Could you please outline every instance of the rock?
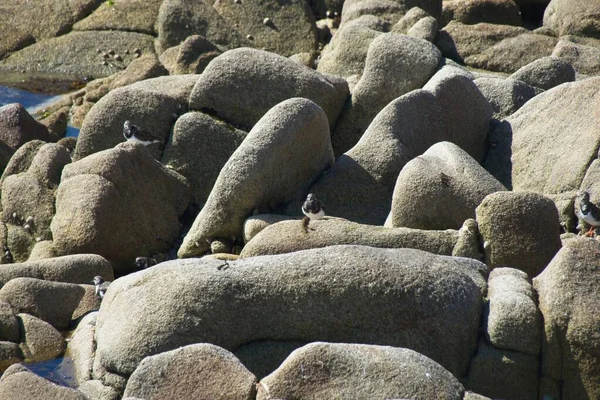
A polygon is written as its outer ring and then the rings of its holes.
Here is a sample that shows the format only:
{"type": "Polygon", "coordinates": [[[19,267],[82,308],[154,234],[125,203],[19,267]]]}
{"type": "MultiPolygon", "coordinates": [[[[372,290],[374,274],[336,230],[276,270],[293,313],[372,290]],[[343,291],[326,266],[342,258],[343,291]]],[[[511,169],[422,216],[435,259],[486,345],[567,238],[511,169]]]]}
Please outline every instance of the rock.
{"type": "Polygon", "coordinates": [[[308,99],[292,98],[277,105],[267,112],[249,133],[244,141],[232,155],[220,172],[213,189],[178,251],[178,257],[193,257],[201,254],[210,248],[210,242],[216,239],[235,240],[241,241],[244,221],[256,209],[273,208],[295,199],[298,195],[303,196],[311,182],[334,162],[329,133],[327,116],[319,106],[308,99]]]}
{"type": "Polygon", "coordinates": [[[281,56],[263,51],[246,48],[241,48],[226,52],[212,61],[199,78],[190,96],[190,108],[194,110],[210,110],[210,113],[236,126],[249,129],[259,121],[267,111],[282,101],[295,97],[304,97],[313,101],[323,109],[329,120],[329,126],[334,125],[349,94],[347,83],[342,78],[318,73],[281,56]]]}
{"type": "Polygon", "coordinates": [[[160,61],[171,74],[201,74],[204,70],[210,61],[221,54],[221,51],[209,41],[200,35],[192,35],[179,45],[170,48],[164,51],[160,57],[160,61]]]}
{"type": "Polygon", "coordinates": [[[598,343],[597,329],[600,323],[597,308],[599,295],[596,289],[600,283],[600,276],[598,268],[598,260],[600,256],[600,245],[597,241],[586,238],[579,238],[567,242],[544,271],[532,281],[539,296],[539,308],[542,314],[544,326],[541,365],[541,375],[550,380],[561,384],[561,393],[564,398],[594,398],[600,395],[598,343]]]}
{"type": "MultiPolygon", "coordinates": [[[[533,294],[533,290],[526,277],[515,275],[494,275],[488,280],[489,312],[487,319],[486,336],[490,343],[496,348],[516,351],[527,354],[535,355],[539,354],[541,342],[541,316],[537,308],[533,294]],[[514,281],[519,282],[514,286],[507,284],[514,281]]],[[[506,270],[521,271],[508,268],[500,268],[506,270]]]]}
{"type": "Polygon", "coordinates": [[[307,344],[306,342],[301,342],[292,340],[284,341],[261,340],[256,342],[247,343],[237,348],[234,353],[246,368],[254,374],[258,380],[263,378],[277,369],[294,350],[307,344]]]}
{"type": "Polygon", "coordinates": [[[28,258],[30,251],[36,241],[51,239],[50,223],[54,215],[54,193],[59,184],[63,167],[72,161],[68,152],[63,146],[53,143],[48,143],[39,148],[26,171],[11,175],[4,174],[2,182],[2,221],[14,229],[23,229],[24,249],[19,250],[20,246],[9,240],[4,244],[12,253],[14,261],[23,262],[28,258]]]}
{"type": "Polygon", "coordinates": [[[110,90],[129,85],[136,82],[169,74],[169,73],[159,61],[155,54],[147,54],[138,58],[131,61],[131,62],[123,72],[119,73],[117,78],[113,80],[109,87],[110,90]]]}
{"type": "Polygon", "coordinates": [[[371,42],[362,76],[360,80],[353,90],[351,98],[342,112],[332,136],[332,143],[335,155],[340,155],[347,151],[356,144],[376,115],[391,101],[413,90],[423,87],[436,71],[441,55],[437,48],[427,41],[395,33],[386,33],[380,35],[371,42]]]}
{"type": "Polygon", "coordinates": [[[17,1],[3,2],[0,6],[0,15],[7,16],[0,27],[0,60],[9,52],[15,51],[39,41],[61,35],[71,30],[73,24],[91,12],[98,4],[100,0],[84,0],[75,2],[57,3],[53,0],[41,0],[33,6],[26,1],[18,0],[17,1]]]}
{"type": "Polygon", "coordinates": [[[499,191],[507,189],[501,184],[461,148],[450,142],[438,142],[421,155],[411,160],[404,166],[397,179],[392,199],[391,211],[385,223],[386,227],[405,227],[419,229],[459,229],[467,218],[475,218],[475,209],[487,195],[499,191]]]}
{"type": "Polygon", "coordinates": [[[474,259],[480,261],[484,261],[484,256],[481,250],[483,247],[480,238],[477,222],[473,219],[466,219],[458,232],[458,239],[452,251],[452,256],[457,257],[465,257],[474,259]]]}
{"type": "Polygon", "coordinates": [[[107,400],[119,400],[121,397],[120,393],[115,389],[109,386],[105,385],[99,380],[87,380],[89,381],[82,382],[77,389],[79,391],[85,395],[90,399],[107,400]]]}
{"type": "Polygon", "coordinates": [[[409,349],[375,345],[322,343],[318,342],[309,344],[293,352],[277,370],[259,382],[257,399],[288,398],[316,399],[325,398],[440,398],[461,400],[465,389],[456,378],[439,364],[427,357],[409,349]]]}
{"type": "MultiPolygon", "coordinates": [[[[20,336],[20,330],[15,311],[13,309],[9,303],[4,302],[0,302],[0,341],[8,341],[18,343],[20,336]]],[[[0,360],[3,359],[1,356],[0,360]]]]}
{"type": "Polygon", "coordinates": [[[195,398],[254,400],[256,378],[233,354],[217,346],[205,343],[190,345],[156,355],[147,357],[138,366],[129,379],[123,397],[174,399],[195,398]]]}
{"type": "Polygon", "coordinates": [[[579,74],[592,75],[596,75],[600,74],[600,45],[592,46],[581,43],[577,43],[580,41],[571,36],[564,36],[557,44],[552,53],[552,56],[558,57],[570,63],[579,74]],[[570,40],[564,40],[568,38],[570,40]]]}
{"type": "MultiPolygon", "coordinates": [[[[595,103],[600,100],[600,94],[597,89],[600,84],[600,78],[593,78],[565,84],[537,96],[495,128],[490,134],[491,147],[484,166],[509,189],[542,193],[551,198],[572,200],[580,186],[591,161],[597,157],[597,149],[600,144],[600,138],[597,132],[600,119],[596,112],[595,103]],[[552,161],[547,163],[538,162],[542,159],[552,161]],[[571,128],[577,126],[576,130],[571,128]]],[[[561,220],[566,221],[573,218],[573,208],[568,203],[561,210],[561,220]]]]}
{"type": "Polygon", "coordinates": [[[561,247],[558,213],[553,201],[541,194],[530,192],[511,192],[505,191],[493,193],[487,196],[476,209],[476,217],[484,244],[487,265],[491,267],[502,266],[507,266],[519,269],[525,272],[532,278],[542,271],[561,247]]]}
{"type": "Polygon", "coordinates": [[[379,226],[365,225],[341,219],[330,219],[326,219],[310,222],[308,229],[308,233],[304,231],[301,221],[283,221],[267,227],[246,244],[240,255],[241,258],[250,257],[261,255],[289,253],[296,251],[345,244],[360,245],[385,248],[409,248],[418,249],[441,255],[452,255],[452,251],[458,239],[458,232],[454,230],[436,231],[431,231],[403,228],[386,228],[379,226]]]}
{"type": "Polygon", "coordinates": [[[190,2],[186,0],[166,0],[162,2],[156,22],[156,28],[158,35],[156,48],[159,54],[163,52],[170,47],[178,45],[189,36],[196,34],[204,37],[223,51],[232,48],[243,46],[248,44],[243,35],[214,9],[210,2],[198,1],[190,2]]]}
{"type": "Polygon", "coordinates": [[[201,112],[189,112],[180,117],[175,123],[172,136],[164,152],[162,159],[164,165],[186,177],[194,193],[194,202],[202,206],[208,197],[222,168],[245,138],[247,133],[237,129],[221,121],[201,112]],[[198,157],[199,153],[203,157],[198,157]]]}
{"type": "Polygon", "coordinates": [[[527,273],[518,269],[506,267],[497,267],[490,272],[488,280],[488,299],[494,296],[496,291],[498,291],[500,296],[507,292],[512,292],[520,294],[530,298],[532,300],[536,301],[536,297],[533,289],[530,283],[527,273]]]}
{"type": "Polygon", "coordinates": [[[428,13],[421,8],[417,6],[413,7],[404,15],[391,27],[390,31],[392,32],[405,34],[416,24],[422,19],[426,18],[431,17],[428,13]]]}
{"type": "MultiPolygon", "coordinates": [[[[168,95],[129,86],[113,90],[94,105],[88,114],[81,129],[73,157],[74,162],[89,155],[104,150],[109,149],[126,140],[123,135],[123,124],[128,119],[140,127],[151,136],[163,144],[168,140],[173,121],[173,115],[182,109],[182,105],[174,98],[168,95]]],[[[149,145],[157,156],[160,152],[160,143],[149,145]]]]}
{"type": "Polygon", "coordinates": [[[346,78],[355,74],[362,74],[364,67],[368,49],[372,41],[386,30],[387,25],[380,19],[370,15],[366,15],[359,18],[343,24],[335,33],[330,41],[323,50],[317,67],[317,71],[341,76],[346,78]]]}
{"type": "Polygon", "coordinates": [[[521,68],[511,75],[510,78],[522,81],[532,86],[547,90],[566,82],[570,82],[575,81],[575,71],[572,65],[566,61],[560,58],[550,56],[539,59],[521,68]]]}
{"type": "Polygon", "coordinates": [[[74,389],[69,388],[57,385],[33,373],[20,364],[16,364],[7,369],[0,380],[0,398],[7,399],[49,400],[87,400],[86,396],[74,389]]]}
{"type": "Polygon", "coordinates": [[[442,0],[436,0],[415,1],[407,0],[394,1],[380,0],[372,1],[366,0],[345,0],[343,7],[341,17],[343,24],[347,23],[364,15],[373,15],[382,19],[389,23],[395,23],[413,7],[418,6],[434,18],[439,19],[442,11],[442,0]]]}
{"type": "Polygon", "coordinates": [[[253,38],[252,42],[255,47],[286,56],[302,52],[311,52],[317,50],[317,32],[315,19],[308,4],[302,0],[291,0],[285,3],[285,7],[278,6],[258,0],[245,0],[241,3],[225,0],[218,0],[213,3],[213,8],[231,25],[235,27],[244,36],[251,35],[253,38]]]}
{"type": "Polygon", "coordinates": [[[502,72],[511,73],[539,58],[550,55],[557,42],[556,38],[533,33],[524,28],[514,26],[483,23],[468,25],[453,21],[440,31],[436,44],[444,56],[466,65],[476,68],[502,72]]]}
{"type": "Polygon", "coordinates": [[[84,290],[79,286],[71,283],[53,282],[30,278],[14,278],[5,284],[0,291],[0,301],[6,302],[18,313],[26,313],[38,318],[48,323],[59,330],[65,330],[70,326],[73,313],[84,294],[84,290]]]}
{"type": "Polygon", "coordinates": [[[33,246],[29,255],[27,261],[38,261],[44,259],[48,259],[58,257],[55,250],[53,246],[53,242],[50,240],[41,240],[43,241],[36,242],[33,246]]]}
{"type": "Polygon", "coordinates": [[[588,36],[597,37],[600,33],[600,5],[597,1],[575,0],[552,0],[544,10],[543,25],[553,30],[557,36],[570,35],[588,36]]]}
{"type": "Polygon", "coordinates": [[[267,339],[280,341],[284,340],[371,343],[410,348],[427,355],[458,376],[465,374],[470,352],[474,350],[482,305],[482,293],[480,287],[485,286],[485,279],[479,274],[487,267],[476,260],[439,256],[413,249],[379,249],[362,246],[332,246],[282,255],[256,257],[230,262],[208,259],[176,260],[115,280],[104,298],[96,326],[97,359],[102,367],[118,374],[130,375],[144,357],[194,343],[212,343],[231,351],[246,343],[267,339]],[[175,317],[180,322],[172,324],[175,317]]]}
{"type": "Polygon", "coordinates": [[[20,277],[40,279],[48,281],[81,284],[89,284],[96,275],[103,276],[106,280],[111,281],[114,279],[113,270],[111,264],[104,258],[95,254],[80,254],[25,262],[2,266],[0,269],[0,288],[12,279],[20,277]]]}
{"type": "Polygon", "coordinates": [[[388,104],[375,118],[357,145],[336,160],[335,165],[310,189],[324,204],[328,214],[367,224],[382,225],[390,211],[392,194],[398,175],[407,162],[426,151],[432,145],[440,141],[452,141],[477,160],[482,159],[487,132],[492,111],[491,107],[472,81],[461,74],[455,73],[453,67],[444,67],[433,77],[422,90],[415,90],[402,96],[388,104]]]}
{"type": "MultiPolygon", "coordinates": [[[[84,284],[78,285],[84,289],[84,293],[76,309],[73,311],[72,320],[76,321],[77,320],[93,311],[99,310],[101,303],[102,299],[96,292],[94,284],[91,281],[90,284],[84,284]]],[[[106,281],[110,282],[107,277],[106,281]]]]}
{"type": "Polygon", "coordinates": [[[437,20],[430,16],[428,16],[420,20],[411,27],[407,32],[408,36],[425,40],[431,43],[435,43],[437,35],[439,29],[437,20]]]}
{"type": "Polygon", "coordinates": [[[8,162],[0,180],[0,184],[4,181],[7,176],[13,175],[27,171],[32,163],[33,159],[45,142],[41,140],[34,139],[26,142],[16,150],[8,162]]]}
{"type": "Polygon", "coordinates": [[[152,93],[157,93],[160,95],[165,95],[174,99],[182,106],[180,110],[178,106],[177,114],[182,114],[188,107],[188,101],[192,90],[195,85],[199,75],[187,74],[189,75],[161,76],[156,78],[152,78],[131,84],[130,89],[138,89],[152,93]]]}
{"type": "Polygon", "coordinates": [[[134,54],[124,55],[127,49],[139,48],[144,54],[153,52],[153,38],[149,35],[138,33],[118,31],[87,31],[83,32],[71,32],[61,36],[36,43],[21,50],[0,61],[0,72],[16,72],[54,74],[81,77],[91,76],[96,77],[102,77],[110,75],[124,68],[134,59],[134,54]],[[104,65],[102,55],[96,51],[97,48],[104,49],[112,49],[118,54],[123,55],[123,61],[111,61],[104,65]]]}
{"type": "Polygon", "coordinates": [[[50,134],[46,126],[36,121],[20,103],[14,103],[0,107],[0,139],[3,147],[6,146],[14,151],[21,147],[26,143],[34,140],[51,141],[55,142],[59,138],[50,134]]]}
{"type": "Polygon", "coordinates": [[[456,21],[464,24],[471,25],[481,23],[486,23],[504,25],[522,26],[521,11],[515,1],[511,0],[454,0],[443,2],[441,25],[444,26],[452,21],[456,21]]]}
{"type": "Polygon", "coordinates": [[[18,344],[11,341],[0,341],[0,372],[2,372],[12,365],[23,361],[24,359],[21,349],[18,344]]]}
{"type": "Polygon", "coordinates": [[[259,214],[248,217],[244,222],[244,244],[248,243],[248,242],[264,229],[269,226],[278,222],[292,219],[299,220],[299,217],[295,218],[287,215],[269,214],[259,214]]]}
{"type": "Polygon", "coordinates": [[[495,399],[503,398],[508,399],[525,400],[538,398],[538,357],[508,350],[497,349],[481,339],[476,355],[472,359],[465,386],[476,392],[495,399]]]}
{"type": "Polygon", "coordinates": [[[47,117],[39,120],[39,122],[46,126],[51,137],[64,138],[67,130],[68,122],[68,116],[70,111],[70,107],[66,106],[54,112],[47,117]]]}
{"type": "Polygon", "coordinates": [[[179,174],[164,167],[153,158],[145,146],[137,143],[123,143],[114,148],[97,153],[71,164],[64,169],[61,184],[58,189],[56,199],[56,214],[51,224],[55,248],[58,254],[79,254],[92,252],[101,255],[110,261],[118,271],[132,270],[136,257],[149,256],[169,250],[180,234],[179,219],[191,201],[191,192],[185,179],[179,174]]]}
{"type": "Polygon", "coordinates": [[[96,321],[98,312],[91,312],[83,317],[73,332],[67,345],[66,353],[73,361],[76,382],[81,384],[92,379],[92,372],[95,349],[95,343],[94,338],[96,321]]]}
{"type": "MultiPolygon", "coordinates": [[[[144,33],[150,35],[156,35],[154,24],[157,18],[159,10],[162,0],[132,0],[124,2],[114,2],[110,3],[104,2],[90,15],[73,25],[73,30],[78,31],[102,31],[106,30],[123,31],[130,31],[144,33]]],[[[132,47],[129,52],[134,52],[132,47]]]]}
{"type": "Polygon", "coordinates": [[[66,346],[65,341],[60,332],[48,323],[42,320],[28,314],[18,314],[17,317],[22,327],[23,332],[20,347],[23,353],[26,362],[36,362],[49,360],[54,358],[63,353],[66,346]]]}
{"type": "Polygon", "coordinates": [[[543,91],[519,80],[489,77],[486,78],[477,78],[474,82],[492,106],[494,110],[494,118],[500,120],[504,119],[518,110],[528,101],[543,91]]]}

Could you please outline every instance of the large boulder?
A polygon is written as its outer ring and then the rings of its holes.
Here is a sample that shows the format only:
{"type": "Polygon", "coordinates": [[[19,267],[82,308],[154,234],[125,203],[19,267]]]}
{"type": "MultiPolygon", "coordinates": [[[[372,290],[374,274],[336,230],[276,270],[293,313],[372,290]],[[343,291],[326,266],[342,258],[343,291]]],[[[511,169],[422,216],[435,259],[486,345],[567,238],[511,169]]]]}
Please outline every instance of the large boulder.
{"type": "Polygon", "coordinates": [[[130,377],[124,392],[124,397],[172,399],[193,399],[236,400],[254,400],[256,379],[233,354],[217,346],[206,343],[200,343],[187,346],[153,356],[145,357],[130,377]]]}
{"type": "Polygon", "coordinates": [[[130,375],[145,357],[194,343],[211,343],[232,351],[243,344],[268,339],[273,340],[324,341],[358,343],[373,343],[410,348],[432,358],[457,376],[463,376],[476,342],[483,297],[485,265],[475,260],[435,255],[414,249],[379,249],[362,246],[331,246],[326,248],[303,251],[281,255],[254,257],[237,261],[224,261],[205,258],[173,261],[115,280],[103,301],[96,327],[98,370],[103,369],[126,375],[130,375]]]}
{"type": "Polygon", "coordinates": [[[505,25],[522,26],[521,11],[516,3],[512,0],[448,0],[443,2],[441,24],[445,25],[454,20],[461,23],[466,24],[488,23],[492,24],[505,25]]]}
{"type": "Polygon", "coordinates": [[[79,304],[84,294],[85,290],[78,285],[69,283],[53,282],[30,278],[15,278],[4,285],[0,291],[0,301],[8,303],[16,312],[30,314],[48,323],[57,329],[61,330],[65,330],[70,326],[73,313],[79,304]]]}
{"type": "Polygon", "coordinates": [[[390,23],[394,23],[407,13],[412,7],[419,7],[433,17],[439,19],[442,12],[442,0],[400,0],[396,1],[382,0],[345,0],[343,7],[341,17],[343,23],[349,22],[364,15],[373,15],[381,18],[390,23]]]}
{"type": "Polygon", "coordinates": [[[553,30],[557,36],[570,35],[588,36],[597,37],[600,35],[600,3],[596,0],[552,0],[545,9],[544,13],[543,22],[544,26],[553,30]]]}
{"type": "Polygon", "coordinates": [[[371,15],[366,15],[347,23],[344,23],[335,33],[321,53],[321,57],[317,66],[317,71],[347,77],[362,73],[370,44],[374,39],[386,31],[387,24],[378,18],[371,15]]]}
{"type": "Polygon", "coordinates": [[[504,119],[518,110],[528,101],[543,91],[541,89],[533,87],[524,82],[518,80],[493,77],[481,77],[474,80],[480,90],[493,107],[494,111],[494,118],[500,120],[504,119]]]}
{"type": "Polygon", "coordinates": [[[587,75],[600,75],[600,40],[590,38],[567,35],[561,38],[554,49],[552,55],[560,58],[570,63],[574,68],[578,74],[587,75]]]}
{"type": "Polygon", "coordinates": [[[306,232],[303,228],[302,222],[294,220],[280,222],[267,227],[245,245],[240,255],[241,258],[260,255],[288,253],[301,250],[345,244],[361,245],[386,248],[409,248],[418,249],[436,254],[451,255],[459,237],[459,232],[454,230],[436,231],[431,231],[403,228],[396,228],[392,229],[379,226],[365,225],[341,219],[329,219],[325,219],[311,222],[306,232]]]}
{"type": "Polygon", "coordinates": [[[597,156],[597,150],[600,145],[600,116],[595,105],[600,99],[600,78],[592,78],[586,80],[563,84],[553,89],[538,95],[499,125],[490,134],[491,147],[484,166],[509,189],[539,192],[557,201],[562,221],[571,219],[573,215],[573,200],[590,164],[597,156]],[[560,204],[559,199],[567,199],[560,204]]]}
{"type": "Polygon", "coordinates": [[[57,329],[47,322],[28,314],[18,314],[17,317],[22,328],[22,339],[20,345],[25,361],[29,363],[50,360],[62,354],[66,347],[66,343],[62,335],[57,329]]]}
{"type": "Polygon", "coordinates": [[[191,35],[180,44],[176,46],[171,47],[160,55],[160,61],[172,75],[181,74],[198,74],[202,73],[210,61],[222,53],[214,44],[213,44],[205,38],[199,35],[191,35]]]}
{"type": "Polygon", "coordinates": [[[449,372],[433,360],[410,349],[371,345],[326,343],[312,343],[293,352],[277,370],[259,382],[257,400],[266,400],[275,398],[330,399],[338,398],[405,399],[430,399],[437,398],[462,400],[464,392],[462,384],[449,372]]]}
{"type": "Polygon", "coordinates": [[[439,50],[428,41],[394,33],[387,33],[378,36],[370,44],[363,73],[360,80],[353,89],[351,97],[340,117],[332,136],[332,144],[336,155],[341,155],[354,146],[377,114],[391,101],[413,90],[423,87],[436,71],[441,57],[439,50]]]}
{"type": "MultiPolygon", "coordinates": [[[[88,113],[79,134],[73,157],[74,162],[94,153],[111,148],[126,140],[123,134],[124,121],[129,120],[140,127],[149,135],[163,144],[167,142],[173,122],[173,114],[183,111],[183,105],[174,98],[166,94],[149,91],[134,87],[124,87],[112,91],[97,102],[88,113]]],[[[156,152],[160,148],[160,144],[151,144],[149,148],[156,152]]]]}
{"type": "Polygon", "coordinates": [[[174,125],[172,136],[163,154],[162,161],[167,167],[186,177],[194,193],[194,200],[198,205],[203,205],[208,197],[222,168],[245,138],[247,133],[237,129],[219,120],[201,112],[190,112],[181,116],[174,125]]]}
{"type": "Polygon", "coordinates": [[[510,76],[510,78],[524,82],[532,86],[540,88],[544,90],[548,90],[563,83],[575,81],[575,71],[573,67],[569,62],[557,57],[548,56],[537,60],[527,65],[522,67],[510,76]]]}
{"type": "Polygon", "coordinates": [[[525,272],[532,278],[542,271],[561,247],[560,232],[560,226],[557,209],[553,201],[541,194],[530,192],[513,192],[503,191],[489,194],[476,209],[476,217],[484,244],[487,265],[491,267],[511,267],[519,269],[525,272]]]}
{"type": "Polygon", "coordinates": [[[18,343],[20,338],[20,329],[18,321],[16,317],[16,312],[9,303],[4,302],[0,302],[0,341],[8,341],[18,343]]]}
{"type": "Polygon", "coordinates": [[[83,32],[71,32],[61,36],[36,43],[21,50],[0,61],[0,72],[22,72],[67,75],[77,77],[102,77],[110,75],[123,69],[134,59],[134,49],[139,49],[143,54],[154,53],[153,40],[152,36],[140,33],[117,31],[87,31],[83,32]],[[109,62],[103,57],[103,53],[111,50],[121,56],[121,61],[114,59],[109,62]]]}
{"type": "Polygon", "coordinates": [[[94,276],[100,275],[106,280],[110,281],[114,280],[113,269],[110,263],[104,258],[95,254],[80,254],[67,256],[50,258],[41,260],[5,265],[0,268],[0,288],[12,279],[19,277],[42,279],[48,281],[82,284],[90,284],[94,276]]]}
{"type": "Polygon", "coordinates": [[[383,224],[390,210],[392,194],[398,175],[407,162],[423,153],[432,145],[441,141],[451,141],[463,149],[476,160],[482,160],[492,108],[472,81],[452,67],[444,67],[421,89],[410,92],[391,102],[377,115],[359,142],[346,153],[338,158],[335,165],[310,189],[324,204],[328,214],[345,218],[358,222],[379,225],[383,224]]]}
{"type": "Polygon", "coordinates": [[[159,252],[167,252],[180,234],[179,219],[191,201],[191,192],[184,177],[164,167],[154,159],[146,147],[136,143],[124,143],[114,148],[97,153],[71,164],[64,169],[61,183],[57,191],[56,204],[56,214],[51,223],[55,251],[63,255],[69,254],[92,253],[99,254],[114,263],[115,268],[122,270],[131,269],[137,256],[150,256],[159,252]]]}
{"type": "Polygon", "coordinates": [[[219,174],[207,201],[184,240],[178,253],[180,257],[198,256],[210,248],[210,243],[215,239],[242,241],[244,220],[256,209],[263,210],[281,205],[294,199],[297,193],[305,194],[309,184],[334,162],[327,117],[321,108],[310,100],[301,98],[292,98],[275,106],[254,126],[240,146],[231,156],[219,174]]]}
{"type": "Polygon", "coordinates": [[[204,37],[223,50],[242,46],[248,43],[240,32],[217,12],[212,6],[211,2],[180,0],[164,0],[161,4],[156,22],[156,28],[158,35],[156,46],[159,54],[163,52],[170,47],[178,45],[191,35],[197,34],[204,37]]]}
{"type": "Polygon", "coordinates": [[[475,209],[488,194],[506,189],[476,161],[458,146],[449,142],[439,142],[432,146],[422,155],[415,158],[407,163],[399,174],[393,193],[391,210],[385,225],[389,227],[404,227],[420,229],[459,229],[465,220],[475,217],[475,209]]]}
{"type": "Polygon", "coordinates": [[[585,238],[577,238],[567,242],[544,271],[534,279],[534,285],[539,297],[539,308],[543,317],[543,335],[541,375],[550,383],[549,387],[560,388],[563,398],[591,399],[600,397],[600,343],[598,328],[600,324],[600,315],[597,311],[600,296],[597,289],[600,284],[600,271],[597,266],[600,255],[600,245],[597,241],[585,238]]]}
{"type": "Polygon", "coordinates": [[[275,6],[276,3],[259,0],[248,0],[238,3],[228,0],[218,0],[213,3],[213,7],[228,23],[236,28],[254,47],[285,56],[289,56],[299,53],[309,53],[317,50],[317,30],[315,20],[309,5],[303,0],[288,0],[284,6],[275,6]]]}
{"type": "Polygon", "coordinates": [[[57,385],[35,374],[20,364],[15,364],[5,371],[0,380],[0,398],[7,399],[49,400],[88,400],[87,396],[73,389],[57,385]]]}
{"type": "Polygon", "coordinates": [[[155,24],[162,1],[163,0],[128,0],[130,1],[108,2],[102,2],[96,10],[90,15],[73,25],[73,30],[78,31],[110,30],[139,32],[151,35],[156,35],[155,24]]]}
{"type": "Polygon", "coordinates": [[[190,108],[194,110],[207,110],[229,123],[249,130],[270,109],[282,101],[295,97],[302,97],[312,100],[324,110],[330,126],[334,125],[349,94],[348,86],[345,80],[339,77],[319,73],[303,66],[285,57],[264,51],[247,48],[242,48],[228,51],[213,60],[207,67],[198,80],[190,96],[190,108]]]}
{"type": "Polygon", "coordinates": [[[0,3],[0,15],[6,16],[0,25],[0,60],[11,50],[17,50],[23,46],[61,35],[71,30],[73,24],[91,12],[100,4],[102,0],[82,0],[70,2],[57,2],[53,0],[40,0],[33,5],[26,0],[17,0],[0,3]]]}

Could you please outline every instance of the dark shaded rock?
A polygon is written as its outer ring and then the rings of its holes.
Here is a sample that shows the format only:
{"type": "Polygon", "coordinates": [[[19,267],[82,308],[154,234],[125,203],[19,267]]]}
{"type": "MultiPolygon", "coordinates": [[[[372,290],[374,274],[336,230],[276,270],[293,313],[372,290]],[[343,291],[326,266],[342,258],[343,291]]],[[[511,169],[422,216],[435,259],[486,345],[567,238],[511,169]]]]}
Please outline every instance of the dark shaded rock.
{"type": "MultiPolygon", "coordinates": [[[[16,317],[16,313],[13,309],[9,303],[4,302],[0,302],[0,341],[8,341],[18,343],[20,336],[20,330],[18,321],[16,317]]],[[[0,356],[0,361],[2,358],[0,356]]]]}
{"type": "Polygon", "coordinates": [[[162,161],[166,166],[186,177],[194,193],[194,200],[198,205],[203,205],[208,197],[222,168],[229,159],[231,155],[243,141],[247,133],[200,112],[190,112],[180,117],[174,125],[172,137],[163,154],[162,161]]]}
{"type": "Polygon", "coordinates": [[[21,104],[13,103],[0,108],[0,139],[3,147],[7,146],[14,151],[26,143],[33,140],[40,140],[48,142],[55,142],[59,138],[50,134],[46,126],[36,121],[26,110],[21,104]]]}
{"type": "Polygon", "coordinates": [[[2,372],[12,365],[23,361],[24,357],[21,349],[18,344],[11,341],[0,341],[0,372],[2,372]]]}

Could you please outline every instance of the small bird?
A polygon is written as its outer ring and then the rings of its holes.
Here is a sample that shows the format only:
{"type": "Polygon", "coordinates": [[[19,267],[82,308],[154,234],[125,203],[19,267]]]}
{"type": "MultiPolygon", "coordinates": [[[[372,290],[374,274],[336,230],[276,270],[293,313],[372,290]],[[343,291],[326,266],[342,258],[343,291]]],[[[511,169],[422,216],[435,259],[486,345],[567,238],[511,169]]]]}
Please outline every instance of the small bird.
{"type": "Polygon", "coordinates": [[[128,141],[132,141],[140,143],[146,146],[155,143],[161,143],[161,141],[155,139],[151,136],[142,130],[139,126],[133,124],[131,121],[128,120],[124,122],[123,131],[123,135],[128,141]]]}
{"type": "Polygon", "coordinates": [[[593,236],[597,227],[600,226],[600,210],[595,204],[590,201],[590,196],[589,192],[585,191],[580,194],[580,198],[579,205],[577,211],[578,216],[587,224],[590,225],[590,229],[585,233],[585,236],[593,236]]]}
{"type": "Polygon", "coordinates": [[[316,198],[315,194],[309,193],[305,201],[302,206],[302,212],[306,215],[302,220],[303,230],[308,233],[308,226],[311,220],[317,220],[322,219],[325,215],[322,202],[316,198]]]}
{"type": "Polygon", "coordinates": [[[106,281],[101,277],[103,276],[95,276],[92,282],[94,283],[95,287],[95,294],[101,298],[102,300],[111,283],[106,281]]]}
{"type": "Polygon", "coordinates": [[[141,270],[142,269],[146,269],[157,264],[157,263],[156,259],[149,257],[137,257],[134,263],[137,268],[141,270]]]}

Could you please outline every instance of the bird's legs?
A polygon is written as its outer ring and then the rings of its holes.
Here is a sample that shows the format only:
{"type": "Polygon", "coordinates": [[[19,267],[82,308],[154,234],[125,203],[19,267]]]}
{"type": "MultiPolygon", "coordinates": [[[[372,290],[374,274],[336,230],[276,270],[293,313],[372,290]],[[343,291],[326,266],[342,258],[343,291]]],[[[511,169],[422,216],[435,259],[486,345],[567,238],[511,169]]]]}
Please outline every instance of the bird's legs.
{"type": "Polygon", "coordinates": [[[310,218],[306,216],[302,218],[302,226],[305,233],[308,233],[308,225],[309,227],[310,218]]]}
{"type": "Polygon", "coordinates": [[[596,234],[596,227],[594,226],[590,226],[589,230],[586,232],[585,232],[584,236],[589,237],[594,237],[596,234]]]}

